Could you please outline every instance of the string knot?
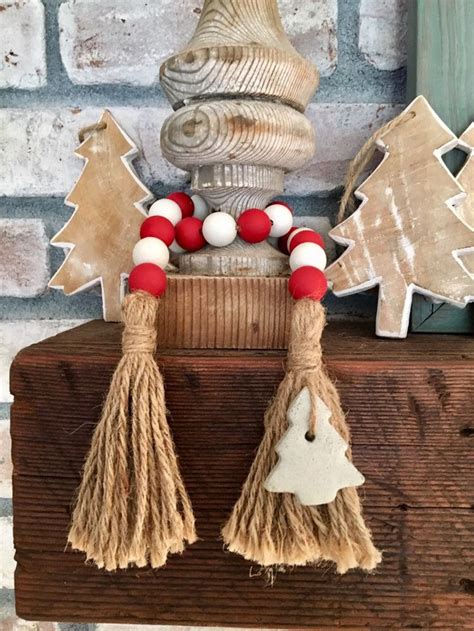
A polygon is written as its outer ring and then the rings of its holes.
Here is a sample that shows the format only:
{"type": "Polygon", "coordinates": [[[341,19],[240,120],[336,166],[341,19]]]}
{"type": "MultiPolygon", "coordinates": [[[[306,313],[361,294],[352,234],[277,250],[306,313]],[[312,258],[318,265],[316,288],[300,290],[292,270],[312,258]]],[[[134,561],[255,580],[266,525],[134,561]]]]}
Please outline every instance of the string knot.
{"type": "Polygon", "coordinates": [[[155,327],[128,324],[123,331],[122,342],[123,354],[134,353],[138,353],[153,354],[156,347],[157,335],[157,331],[155,327]]]}
{"type": "Polygon", "coordinates": [[[322,355],[313,349],[311,349],[308,353],[299,348],[299,351],[293,352],[289,352],[287,358],[287,371],[304,372],[316,372],[320,371],[322,364],[322,355]]]}

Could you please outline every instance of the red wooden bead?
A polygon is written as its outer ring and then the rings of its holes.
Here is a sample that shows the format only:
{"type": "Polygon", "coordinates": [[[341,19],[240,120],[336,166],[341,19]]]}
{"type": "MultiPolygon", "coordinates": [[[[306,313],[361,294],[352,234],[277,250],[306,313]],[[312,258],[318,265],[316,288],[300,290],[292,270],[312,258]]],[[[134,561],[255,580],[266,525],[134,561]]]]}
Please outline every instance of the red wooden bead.
{"type": "Polygon", "coordinates": [[[298,230],[298,226],[293,226],[287,233],[278,239],[278,249],[282,252],[287,255],[289,254],[288,245],[288,239],[291,234],[296,230],[298,230]]]}
{"type": "Polygon", "coordinates": [[[239,236],[244,240],[250,243],[257,243],[263,241],[268,238],[272,226],[271,221],[267,214],[262,210],[254,208],[244,211],[239,217],[237,221],[239,236]]]}
{"type": "Polygon", "coordinates": [[[326,292],[328,287],[326,278],[324,272],[314,267],[307,266],[303,266],[292,272],[289,281],[289,289],[290,293],[294,299],[308,298],[317,301],[322,299],[326,292]]]}
{"type": "Polygon", "coordinates": [[[165,217],[159,216],[149,216],[143,223],[140,230],[140,238],[152,237],[160,239],[169,247],[174,240],[175,236],[175,229],[170,220],[165,217]]]}
{"type": "Polygon", "coordinates": [[[309,242],[314,243],[318,245],[324,249],[325,247],[324,241],[320,234],[310,229],[306,229],[300,231],[292,237],[290,242],[288,248],[290,254],[300,244],[309,242]]]}
{"type": "Polygon", "coordinates": [[[194,211],[194,203],[191,197],[185,193],[181,192],[174,192],[168,195],[168,199],[172,200],[178,204],[181,210],[183,218],[189,217],[193,215],[194,211]]]}
{"type": "Polygon", "coordinates": [[[156,297],[160,296],[166,291],[167,280],[165,272],[157,265],[150,263],[143,263],[133,268],[129,276],[128,282],[130,291],[133,292],[141,290],[151,294],[156,297]]]}
{"type": "Polygon", "coordinates": [[[178,222],[175,228],[176,238],[177,244],[187,251],[191,252],[199,250],[206,244],[202,231],[203,221],[202,221],[196,217],[187,217],[178,222]]]}

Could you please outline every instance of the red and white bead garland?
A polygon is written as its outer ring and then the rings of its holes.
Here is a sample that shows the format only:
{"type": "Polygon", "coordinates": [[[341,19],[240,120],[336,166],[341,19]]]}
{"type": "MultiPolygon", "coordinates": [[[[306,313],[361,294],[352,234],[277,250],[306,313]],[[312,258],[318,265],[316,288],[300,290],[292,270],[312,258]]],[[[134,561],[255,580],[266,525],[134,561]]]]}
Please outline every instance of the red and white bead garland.
{"type": "Polygon", "coordinates": [[[176,192],[153,203],[149,210],[148,217],[141,226],[140,238],[133,250],[133,261],[135,265],[129,277],[129,291],[143,290],[158,297],[166,290],[166,275],[163,270],[169,262],[170,250],[177,253],[198,251],[207,244],[216,247],[223,247],[231,244],[237,236],[250,243],[259,243],[270,237],[277,237],[279,250],[289,255],[289,262],[292,273],[289,280],[289,290],[294,299],[308,298],[320,301],[327,291],[327,283],[324,271],[327,262],[322,236],[308,228],[294,227],[291,208],[282,202],[274,202],[264,210],[254,208],[242,212],[237,221],[226,212],[211,212],[206,202],[200,195],[189,196],[182,192],[176,192]]]}

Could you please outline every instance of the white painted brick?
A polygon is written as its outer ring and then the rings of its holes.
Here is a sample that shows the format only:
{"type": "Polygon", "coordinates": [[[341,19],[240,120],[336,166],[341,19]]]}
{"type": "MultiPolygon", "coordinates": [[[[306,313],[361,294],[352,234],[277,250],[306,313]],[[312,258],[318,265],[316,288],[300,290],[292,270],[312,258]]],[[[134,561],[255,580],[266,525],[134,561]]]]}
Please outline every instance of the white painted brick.
{"type": "MultiPolygon", "coordinates": [[[[158,83],[160,64],[172,54],[180,51],[191,37],[197,24],[203,0],[163,0],[154,3],[147,0],[100,0],[68,0],[59,7],[60,44],[62,59],[69,76],[73,82],[78,84],[123,83],[146,86],[158,83]]],[[[332,74],[337,62],[337,0],[320,0],[316,8],[311,2],[307,6],[299,0],[283,0],[280,4],[284,25],[290,38],[300,52],[316,63],[323,75],[332,74]]]]}
{"type": "Polygon", "coordinates": [[[23,321],[0,321],[0,402],[8,402],[13,399],[9,391],[9,371],[11,362],[17,353],[23,348],[46,338],[60,333],[64,331],[84,323],[87,320],[27,320],[23,321]]]}
{"type": "Polygon", "coordinates": [[[278,4],[284,27],[291,42],[301,54],[316,65],[322,76],[329,76],[334,72],[337,66],[337,21],[338,13],[337,0],[319,0],[318,3],[299,0],[279,0],[278,4]]]}
{"type": "Polygon", "coordinates": [[[359,49],[370,63],[381,70],[394,70],[406,64],[407,11],[407,0],[361,0],[360,12],[359,49]]]}
{"type": "Polygon", "coordinates": [[[14,589],[14,572],[15,568],[13,538],[13,521],[11,516],[2,516],[0,520],[0,588],[14,589]]]}
{"type": "Polygon", "coordinates": [[[310,105],[307,111],[308,116],[314,125],[316,133],[316,152],[314,157],[305,167],[294,173],[287,175],[285,179],[285,193],[289,195],[308,195],[319,192],[331,190],[343,183],[350,162],[368,138],[380,127],[400,112],[403,107],[396,105],[370,104],[341,104],[324,103],[310,105]]]}
{"type": "Polygon", "coordinates": [[[12,498],[12,473],[11,450],[10,425],[9,419],[0,419],[0,498],[12,498]]]}
{"type": "MultiPolygon", "coordinates": [[[[80,128],[95,122],[100,114],[99,108],[88,108],[81,111],[68,109],[56,110],[26,110],[0,108],[0,128],[5,130],[3,141],[0,145],[0,194],[13,196],[56,195],[63,196],[70,190],[82,170],[83,160],[74,156],[73,152],[78,143],[77,134],[80,128]]],[[[372,133],[401,110],[400,106],[361,103],[355,104],[323,103],[310,105],[307,112],[316,129],[316,155],[308,166],[286,178],[286,193],[290,195],[304,195],[332,189],[342,183],[349,162],[372,133]]],[[[177,188],[184,187],[189,178],[186,173],[175,168],[162,158],[159,141],[160,130],[164,120],[171,112],[166,106],[145,108],[115,107],[111,108],[112,113],[141,149],[142,155],[136,162],[139,174],[147,184],[158,181],[177,188]]]]}
{"type": "MultiPolygon", "coordinates": [[[[0,109],[0,128],[4,132],[0,148],[0,194],[13,196],[62,195],[69,191],[82,169],[84,161],[73,154],[78,144],[78,130],[97,121],[102,110],[98,108],[53,110],[15,109],[0,109]]],[[[137,161],[141,175],[145,181],[159,180],[180,187],[187,179],[187,175],[173,167],[162,158],[159,139],[161,127],[166,117],[171,114],[171,109],[165,106],[154,108],[138,108],[124,107],[110,108],[118,121],[141,148],[143,155],[142,159],[137,161]]]]}
{"type": "Polygon", "coordinates": [[[0,88],[36,89],[46,84],[46,64],[44,14],[44,7],[41,0],[0,0],[0,88]]]}
{"type": "Polygon", "coordinates": [[[43,622],[26,621],[16,616],[14,602],[9,593],[0,594],[0,627],[1,631],[60,631],[60,627],[58,623],[41,621],[43,622]]]}
{"type": "Polygon", "coordinates": [[[0,219],[0,296],[27,297],[37,296],[45,291],[50,276],[48,250],[48,241],[42,219],[0,219]]]}
{"type": "Polygon", "coordinates": [[[184,46],[189,39],[197,23],[203,0],[161,0],[157,3],[146,0],[100,0],[68,0],[59,7],[60,44],[62,59],[69,76],[74,83],[85,84],[110,83],[126,83],[136,85],[153,85],[159,82],[159,66],[164,59],[184,46]]]}

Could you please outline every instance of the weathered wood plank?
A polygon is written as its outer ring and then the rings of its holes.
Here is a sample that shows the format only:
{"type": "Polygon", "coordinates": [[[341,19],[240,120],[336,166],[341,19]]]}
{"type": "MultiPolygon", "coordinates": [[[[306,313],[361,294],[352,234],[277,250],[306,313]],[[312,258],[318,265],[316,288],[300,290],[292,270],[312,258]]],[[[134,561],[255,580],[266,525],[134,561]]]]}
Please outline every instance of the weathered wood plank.
{"type": "MultiPolygon", "coordinates": [[[[422,366],[438,366],[446,362],[468,368],[464,361],[474,361],[474,338],[467,336],[438,335],[434,338],[428,335],[410,336],[406,339],[394,341],[375,337],[372,323],[354,320],[350,322],[330,321],[323,334],[322,343],[327,363],[331,366],[374,364],[386,368],[414,362],[422,366]]],[[[38,362],[50,363],[52,357],[82,361],[91,356],[99,363],[111,364],[117,363],[121,355],[120,338],[122,325],[115,323],[105,323],[99,320],[95,320],[32,345],[18,354],[13,369],[18,371],[24,366],[34,366],[38,362]]],[[[275,357],[285,358],[286,354],[279,350],[199,350],[166,349],[157,357],[192,357],[197,359],[211,357],[217,359],[224,356],[237,359],[243,357],[257,363],[268,361],[275,357]]],[[[12,386],[16,387],[16,373],[12,377],[12,386]]],[[[17,387],[21,387],[20,380],[17,387]]]]}
{"type": "Polygon", "coordinates": [[[373,576],[352,572],[340,578],[329,567],[303,568],[279,576],[273,587],[266,587],[264,577],[249,578],[250,565],[235,555],[223,552],[219,531],[237,496],[261,436],[263,412],[283,373],[284,353],[279,351],[163,351],[158,358],[164,372],[171,423],[184,476],[194,507],[201,540],[158,572],[145,569],[107,574],[84,564],[82,555],[65,549],[72,498],[110,376],[120,356],[120,325],[93,322],[23,350],[14,363],[11,382],[15,398],[12,413],[14,475],[14,532],[18,567],[16,575],[17,610],[23,617],[34,619],[271,627],[330,628],[390,627],[469,628],[473,606],[474,463],[470,455],[474,433],[472,414],[474,394],[474,338],[415,336],[401,342],[377,339],[368,333],[372,325],[329,323],[323,341],[329,370],[337,381],[353,433],[354,462],[368,478],[362,494],[366,517],[377,545],[384,550],[384,562],[373,576]]]}
{"type": "Polygon", "coordinates": [[[385,560],[379,572],[365,577],[355,572],[339,578],[325,568],[302,568],[279,576],[272,587],[266,586],[264,577],[249,577],[249,566],[240,558],[223,552],[219,541],[196,543],[183,556],[172,558],[166,568],[157,572],[145,570],[107,575],[90,567],[86,568],[73,553],[54,554],[25,553],[17,556],[20,564],[16,577],[18,613],[28,617],[76,620],[130,622],[159,622],[167,624],[214,624],[262,627],[332,628],[336,627],[403,628],[410,627],[468,629],[473,605],[472,584],[471,580],[474,564],[471,541],[474,522],[472,511],[440,511],[435,509],[415,511],[368,512],[376,540],[384,542],[385,560]]]}

